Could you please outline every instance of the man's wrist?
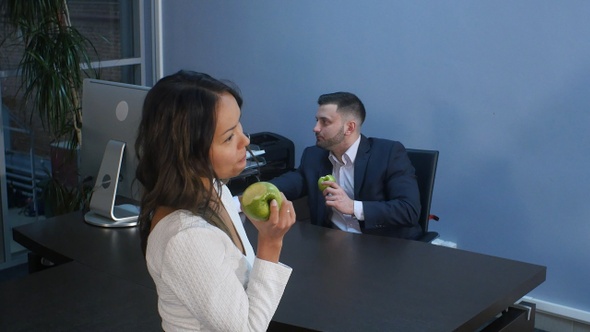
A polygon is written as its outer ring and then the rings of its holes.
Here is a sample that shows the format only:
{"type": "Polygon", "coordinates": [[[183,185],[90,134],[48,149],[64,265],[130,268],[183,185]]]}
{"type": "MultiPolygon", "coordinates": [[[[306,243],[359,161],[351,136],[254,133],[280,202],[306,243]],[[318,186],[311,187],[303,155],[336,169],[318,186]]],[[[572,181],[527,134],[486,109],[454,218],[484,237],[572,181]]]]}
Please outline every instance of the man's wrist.
{"type": "Polygon", "coordinates": [[[354,200],[353,203],[353,216],[358,220],[364,220],[364,212],[363,205],[362,201],[358,201],[354,200]]]}

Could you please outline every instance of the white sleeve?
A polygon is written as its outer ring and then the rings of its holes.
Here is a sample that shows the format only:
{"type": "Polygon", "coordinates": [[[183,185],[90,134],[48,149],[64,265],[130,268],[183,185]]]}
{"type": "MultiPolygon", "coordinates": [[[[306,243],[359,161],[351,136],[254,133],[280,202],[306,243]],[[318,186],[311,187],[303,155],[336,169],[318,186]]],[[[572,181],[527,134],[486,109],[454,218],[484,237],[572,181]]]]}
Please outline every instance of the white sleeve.
{"type": "Polygon", "coordinates": [[[236,275],[235,260],[229,258],[235,251],[239,252],[220,230],[200,228],[181,231],[170,240],[165,250],[162,269],[162,279],[169,285],[176,295],[206,330],[235,331],[265,331],[279,303],[292,269],[283,265],[255,259],[246,290],[236,275]]]}

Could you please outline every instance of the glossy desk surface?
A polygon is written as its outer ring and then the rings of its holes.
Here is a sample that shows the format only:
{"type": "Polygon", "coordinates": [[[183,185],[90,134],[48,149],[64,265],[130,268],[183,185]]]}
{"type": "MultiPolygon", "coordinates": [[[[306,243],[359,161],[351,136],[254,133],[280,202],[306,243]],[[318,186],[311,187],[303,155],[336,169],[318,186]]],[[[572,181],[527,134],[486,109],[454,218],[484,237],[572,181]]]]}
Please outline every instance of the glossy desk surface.
{"type": "MultiPolygon", "coordinates": [[[[492,319],[503,310],[517,301],[545,280],[546,267],[413,241],[366,235],[357,235],[298,222],[286,235],[281,261],[293,268],[293,273],[274,319],[278,322],[323,331],[473,331],[492,319]]],[[[123,305],[144,309],[145,324],[154,323],[153,329],[159,328],[154,287],[141,255],[137,228],[116,229],[95,227],[84,223],[81,213],[68,215],[16,228],[12,232],[15,240],[31,250],[59,262],[74,261],[51,269],[33,274],[10,284],[0,284],[0,293],[4,294],[9,289],[15,294],[21,294],[22,302],[18,306],[33,316],[35,310],[48,310],[55,313],[65,309],[59,303],[81,302],[97,292],[91,290],[101,284],[104,303],[118,303],[123,297],[128,302],[123,305]],[[72,279],[72,282],[57,282],[61,290],[38,290],[56,299],[43,301],[55,306],[38,305],[30,308],[26,301],[33,301],[38,295],[32,295],[33,288],[54,282],[52,274],[67,275],[62,280],[72,279]],[[88,296],[76,297],[87,292],[88,296]]],[[[246,221],[246,228],[252,243],[256,245],[256,230],[246,221]]],[[[4,319],[17,319],[2,312],[0,316],[0,328],[4,319]]],[[[1,299],[2,308],[11,302],[1,299]]]]}

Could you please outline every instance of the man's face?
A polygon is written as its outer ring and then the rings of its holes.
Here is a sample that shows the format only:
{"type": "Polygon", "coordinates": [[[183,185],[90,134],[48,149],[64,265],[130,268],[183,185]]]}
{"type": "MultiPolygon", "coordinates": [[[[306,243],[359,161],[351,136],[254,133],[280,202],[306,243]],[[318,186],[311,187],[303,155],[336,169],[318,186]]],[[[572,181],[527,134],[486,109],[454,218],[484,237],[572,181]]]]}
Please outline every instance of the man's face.
{"type": "Polygon", "coordinates": [[[345,124],[340,113],[337,112],[337,106],[334,104],[327,104],[319,106],[316,116],[316,124],[313,129],[316,136],[316,145],[322,148],[332,151],[337,146],[345,140],[345,124]]]}

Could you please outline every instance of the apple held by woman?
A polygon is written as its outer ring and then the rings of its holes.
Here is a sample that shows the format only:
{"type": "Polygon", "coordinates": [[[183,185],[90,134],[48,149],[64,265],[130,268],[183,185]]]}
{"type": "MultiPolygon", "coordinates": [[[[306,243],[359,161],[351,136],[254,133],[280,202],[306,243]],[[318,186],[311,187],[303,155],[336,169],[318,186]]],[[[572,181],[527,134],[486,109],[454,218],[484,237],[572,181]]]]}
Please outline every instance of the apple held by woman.
{"type": "Polygon", "coordinates": [[[277,201],[279,210],[283,200],[282,195],[276,186],[268,182],[261,181],[252,184],[246,188],[241,197],[242,210],[249,218],[258,220],[267,221],[270,215],[270,204],[273,199],[277,201]]]}

